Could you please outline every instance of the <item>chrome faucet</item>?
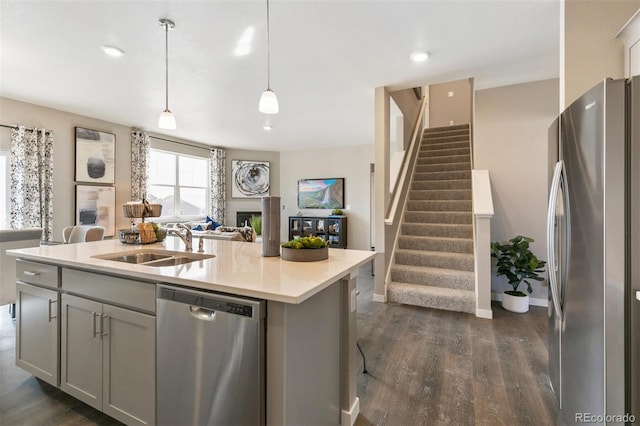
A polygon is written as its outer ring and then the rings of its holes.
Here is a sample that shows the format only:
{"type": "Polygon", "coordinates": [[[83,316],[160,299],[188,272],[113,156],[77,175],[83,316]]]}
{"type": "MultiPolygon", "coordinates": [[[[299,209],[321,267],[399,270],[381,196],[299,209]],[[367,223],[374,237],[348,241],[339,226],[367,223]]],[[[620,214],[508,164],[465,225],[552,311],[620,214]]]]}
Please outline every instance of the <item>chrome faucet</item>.
{"type": "Polygon", "coordinates": [[[169,233],[177,236],[184,242],[185,246],[185,251],[192,251],[192,234],[191,229],[186,225],[179,222],[176,226],[185,230],[184,236],[181,232],[177,231],[179,230],[173,229],[169,230],[169,233]]]}

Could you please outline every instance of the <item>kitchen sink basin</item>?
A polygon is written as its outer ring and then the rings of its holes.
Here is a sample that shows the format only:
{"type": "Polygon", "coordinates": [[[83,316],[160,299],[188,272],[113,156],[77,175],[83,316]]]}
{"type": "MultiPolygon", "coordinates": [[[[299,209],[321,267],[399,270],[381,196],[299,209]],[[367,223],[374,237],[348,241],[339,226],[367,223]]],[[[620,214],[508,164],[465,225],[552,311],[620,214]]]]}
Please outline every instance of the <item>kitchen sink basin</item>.
{"type": "Polygon", "coordinates": [[[138,253],[122,255],[108,258],[105,258],[106,260],[110,260],[135,264],[145,263],[151,261],[153,261],[170,258],[172,255],[153,253],[149,253],[145,252],[143,253],[138,253]]]}
{"type": "Polygon", "coordinates": [[[91,256],[100,259],[149,266],[163,267],[164,266],[174,266],[201,260],[209,259],[215,257],[215,255],[209,254],[185,252],[152,249],[148,250],[144,249],[130,252],[122,252],[91,256]]]}

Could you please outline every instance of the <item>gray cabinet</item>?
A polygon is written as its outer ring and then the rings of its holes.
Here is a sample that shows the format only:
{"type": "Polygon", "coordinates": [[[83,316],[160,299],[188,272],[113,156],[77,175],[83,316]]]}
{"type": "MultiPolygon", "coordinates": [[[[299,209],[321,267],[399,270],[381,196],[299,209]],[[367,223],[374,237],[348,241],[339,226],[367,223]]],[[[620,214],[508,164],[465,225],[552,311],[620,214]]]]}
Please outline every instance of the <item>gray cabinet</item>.
{"type": "Polygon", "coordinates": [[[16,365],[53,386],[57,386],[59,382],[58,323],[59,294],[57,291],[28,284],[18,281],[16,285],[16,365]]]}
{"type": "Polygon", "coordinates": [[[315,217],[311,216],[289,216],[289,240],[309,236],[316,236],[325,239],[328,243],[330,248],[347,248],[347,216],[341,216],[315,217]]]}
{"type": "MultiPolygon", "coordinates": [[[[71,294],[63,294],[61,300],[61,389],[80,400],[126,424],[155,424],[155,316],[71,294]]],[[[100,292],[99,286],[117,285],[122,279],[79,271],[71,271],[64,269],[62,287],[79,289],[77,278],[86,278],[87,290],[93,295],[100,292]],[[90,291],[97,284],[96,292],[90,291]]],[[[155,285],[131,281],[132,285],[150,286],[152,293],[155,285]]]]}
{"type": "Polygon", "coordinates": [[[59,335],[59,280],[60,272],[57,266],[18,259],[15,268],[17,282],[16,287],[16,365],[20,367],[53,386],[59,386],[59,353],[58,349],[59,335]]]}

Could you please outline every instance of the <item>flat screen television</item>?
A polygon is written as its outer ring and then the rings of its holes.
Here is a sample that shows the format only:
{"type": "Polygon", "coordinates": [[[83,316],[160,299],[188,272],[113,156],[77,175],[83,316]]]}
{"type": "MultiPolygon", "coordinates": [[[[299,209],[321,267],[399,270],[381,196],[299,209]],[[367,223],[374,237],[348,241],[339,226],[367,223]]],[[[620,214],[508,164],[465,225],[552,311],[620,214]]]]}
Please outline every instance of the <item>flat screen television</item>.
{"type": "Polygon", "coordinates": [[[340,209],[344,208],[344,178],[330,178],[328,179],[300,179],[298,182],[298,208],[340,209]]]}

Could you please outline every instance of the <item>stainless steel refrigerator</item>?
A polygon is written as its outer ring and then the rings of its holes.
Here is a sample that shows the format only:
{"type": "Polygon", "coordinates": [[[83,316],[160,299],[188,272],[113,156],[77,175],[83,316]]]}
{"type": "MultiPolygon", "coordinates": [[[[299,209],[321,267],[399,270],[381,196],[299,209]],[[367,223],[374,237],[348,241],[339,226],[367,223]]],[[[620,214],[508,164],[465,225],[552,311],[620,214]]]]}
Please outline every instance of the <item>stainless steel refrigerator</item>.
{"type": "Polygon", "coordinates": [[[557,396],[563,423],[620,424],[634,420],[640,422],[640,303],[640,233],[640,77],[628,80],[605,80],[586,93],[567,108],[550,128],[550,145],[558,150],[550,191],[547,235],[549,286],[549,369],[551,384],[557,396]]]}

